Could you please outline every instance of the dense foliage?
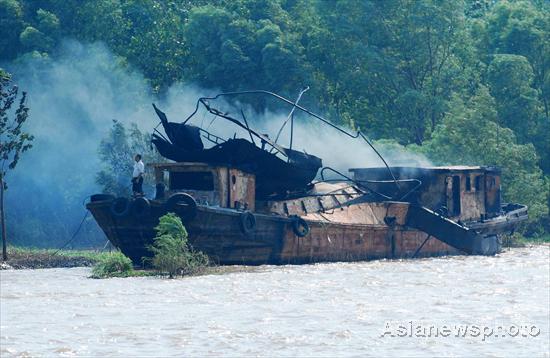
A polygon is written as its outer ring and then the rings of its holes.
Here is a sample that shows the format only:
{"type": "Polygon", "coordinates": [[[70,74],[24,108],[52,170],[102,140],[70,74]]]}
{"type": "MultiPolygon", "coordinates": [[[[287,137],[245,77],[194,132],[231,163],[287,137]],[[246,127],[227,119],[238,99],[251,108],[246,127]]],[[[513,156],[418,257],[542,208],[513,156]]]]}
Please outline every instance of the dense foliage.
{"type": "MultiPolygon", "coordinates": [[[[550,161],[550,3],[543,0],[463,0],[449,1],[427,0],[339,0],[193,0],[0,0],[0,61],[16,61],[26,56],[42,57],[55,56],[56,45],[66,36],[85,42],[102,41],[126,63],[140,70],[148,80],[154,91],[161,95],[174,83],[178,82],[225,90],[268,89],[293,98],[304,84],[312,87],[302,103],[328,115],[333,121],[363,130],[375,139],[388,139],[426,153],[438,164],[478,164],[503,166],[504,199],[527,203],[531,208],[532,232],[541,232],[540,219],[548,214],[550,161]]],[[[264,109],[267,103],[251,102],[256,109],[264,109]]]]}
{"type": "Polygon", "coordinates": [[[191,248],[188,243],[188,234],[179,217],[172,213],[168,213],[160,218],[158,226],[155,229],[158,235],[154,238],[154,242],[150,249],[154,255],[151,261],[153,267],[161,274],[168,274],[171,279],[178,275],[194,274],[205,268],[209,264],[209,260],[207,256],[201,252],[196,251],[191,248]]]}
{"type": "Polygon", "coordinates": [[[133,275],[133,268],[131,260],[122,253],[118,251],[116,251],[103,256],[102,256],[93,268],[91,278],[127,277],[133,275]]]}

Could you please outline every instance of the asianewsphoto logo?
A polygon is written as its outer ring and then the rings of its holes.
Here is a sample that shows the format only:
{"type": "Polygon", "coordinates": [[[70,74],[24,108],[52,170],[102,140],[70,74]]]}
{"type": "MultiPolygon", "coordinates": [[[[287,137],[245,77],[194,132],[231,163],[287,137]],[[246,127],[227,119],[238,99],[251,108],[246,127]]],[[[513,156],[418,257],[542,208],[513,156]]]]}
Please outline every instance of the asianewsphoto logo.
{"type": "Polygon", "coordinates": [[[445,338],[449,337],[464,338],[479,338],[483,341],[491,337],[496,338],[516,337],[529,338],[538,337],[542,331],[536,325],[530,324],[517,324],[497,325],[491,326],[487,325],[467,324],[438,325],[421,323],[410,321],[405,323],[393,322],[386,322],[384,329],[380,336],[381,338],[390,337],[440,338],[445,338]]]}

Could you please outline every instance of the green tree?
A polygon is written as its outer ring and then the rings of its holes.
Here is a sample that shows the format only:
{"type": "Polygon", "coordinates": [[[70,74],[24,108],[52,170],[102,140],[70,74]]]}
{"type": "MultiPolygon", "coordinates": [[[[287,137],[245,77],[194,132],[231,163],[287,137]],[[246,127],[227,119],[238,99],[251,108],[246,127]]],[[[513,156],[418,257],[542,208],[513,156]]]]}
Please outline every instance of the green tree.
{"type": "Polygon", "coordinates": [[[537,92],[531,85],[534,75],[530,64],[526,57],[516,55],[496,55],[488,68],[488,82],[490,86],[491,95],[495,98],[498,114],[498,123],[502,126],[511,128],[522,143],[529,142],[536,129],[537,119],[539,115],[539,102],[537,96],[537,92]]]}
{"type": "Polygon", "coordinates": [[[10,60],[17,56],[19,44],[19,35],[23,28],[23,11],[20,4],[17,0],[0,0],[0,59],[6,60],[10,60]]]}
{"type": "Polygon", "coordinates": [[[121,1],[101,0],[83,3],[77,0],[68,0],[69,4],[54,7],[56,12],[61,14],[60,19],[66,23],[65,32],[74,37],[88,41],[103,41],[115,52],[141,71],[150,81],[153,88],[159,92],[166,89],[175,82],[183,80],[184,70],[187,66],[187,41],[183,34],[184,26],[189,10],[193,6],[198,6],[207,1],[184,2],[180,1],[145,0],[133,0],[121,1]]]}
{"type": "Polygon", "coordinates": [[[179,217],[172,213],[168,213],[160,218],[159,225],[155,228],[157,235],[154,239],[154,243],[150,248],[154,255],[152,262],[153,266],[161,273],[167,273],[171,279],[178,274],[191,274],[195,273],[209,264],[208,257],[202,253],[195,251],[189,246],[188,239],[188,234],[179,217]]]}
{"type": "Polygon", "coordinates": [[[198,7],[191,9],[185,31],[189,49],[189,59],[186,76],[204,86],[221,88],[223,90],[237,90],[254,88],[267,89],[284,93],[293,93],[302,87],[308,77],[304,64],[303,49],[298,36],[288,24],[288,15],[282,7],[279,1],[270,0],[254,1],[241,0],[228,3],[226,7],[209,5],[198,7]]]}
{"type": "Polygon", "coordinates": [[[497,106],[499,125],[512,129],[520,143],[533,143],[540,157],[539,162],[542,169],[550,175],[550,119],[544,115],[537,90],[531,86],[533,82],[534,76],[531,65],[526,57],[518,55],[503,55],[497,54],[489,65],[487,73],[487,79],[492,95],[495,99],[497,106]]]}
{"type": "Polygon", "coordinates": [[[17,165],[21,155],[32,147],[31,141],[35,138],[23,130],[23,126],[28,118],[29,113],[29,109],[26,105],[26,93],[23,91],[17,104],[16,103],[19,92],[18,87],[12,84],[10,76],[0,68],[0,221],[2,228],[2,258],[7,261],[7,234],[5,217],[4,196],[5,189],[7,191],[6,177],[8,170],[13,170],[17,165]],[[13,104],[17,105],[15,111],[11,110],[13,104]]]}
{"type": "Polygon", "coordinates": [[[471,52],[464,14],[464,4],[460,1],[445,2],[404,0],[394,1],[367,1],[359,2],[350,0],[335,2],[317,1],[319,15],[322,22],[308,48],[314,50],[307,55],[328,81],[327,90],[335,97],[331,101],[337,108],[345,106],[357,125],[370,131],[377,137],[398,139],[402,143],[422,143],[444,116],[447,103],[453,93],[463,91],[475,75],[469,65],[471,52]]]}
{"type": "Polygon", "coordinates": [[[29,26],[21,33],[19,38],[22,45],[26,50],[31,51],[35,50],[40,51],[50,51],[53,45],[53,41],[43,33],[37,29],[31,26],[29,26]]]}
{"type": "Polygon", "coordinates": [[[36,13],[37,27],[39,30],[48,35],[55,38],[59,35],[60,27],[60,23],[58,18],[55,14],[45,10],[39,9],[36,13]]]}
{"type": "Polygon", "coordinates": [[[550,117],[550,34],[550,4],[546,1],[539,2],[531,1],[500,1],[495,4],[487,15],[485,23],[485,34],[487,46],[487,53],[514,54],[526,57],[529,61],[533,69],[533,86],[539,90],[540,98],[544,105],[546,119],[550,117]]]}
{"type": "Polygon", "coordinates": [[[189,4],[161,1],[147,0],[149,1],[132,1],[126,2],[121,6],[124,15],[132,24],[129,31],[130,43],[124,45],[120,52],[134,65],[143,71],[146,77],[150,78],[153,87],[157,92],[167,88],[174,83],[183,80],[184,69],[187,64],[188,50],[187,41],[184,35],[184,24],[189,4]]]}
{"type": "Polygon", "coordinates": [[[534,144],[540,157],[540,166],[546,174],[550,174],[550,91],[550,3],[546,1],[500,1],[494,4],[482,19],[477,22],[477,37],[483,40],[477,42],[480,59],[493,65],[499,57],[498,76],[489,80],[492,87],[495,82],[507,83],[513,80],[512,86],[516,86],[519,79],[521,90],[513,88],[505,89],[509,93],[515,91],[518,96],[508,105],[509,94],[501,102],[498,95],[494,93],[497,103],[502,103],[498,111],[517,112],[518,116],[510,119],[515,124],[510,126],[516,133],[520,142],[530,142],[534,144]],[[511,67],[513,62],[518,71],[514,73],[503,68],[505,59],[511,67]],[[527,59],[530,69],[525,63],[519,56],[527,59]]]}

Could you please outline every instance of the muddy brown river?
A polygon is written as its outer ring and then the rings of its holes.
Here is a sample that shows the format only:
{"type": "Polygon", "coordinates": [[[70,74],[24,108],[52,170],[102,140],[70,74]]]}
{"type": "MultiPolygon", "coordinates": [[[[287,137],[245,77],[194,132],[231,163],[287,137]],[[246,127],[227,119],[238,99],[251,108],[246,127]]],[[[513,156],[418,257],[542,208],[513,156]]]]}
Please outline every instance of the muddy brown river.
{"type": "Polygon", "coordinates": [[[496,257],[451,257],[416,260],[321,264],[298,266],[265,266],[249,268],[236,272],[171,280],[152,277],[97,280],[87,278],[91,271],[85,268],[6,271],[0,272],[0,356],[306,356],[481,356],[550,357],[550,246],[536,246],[531,248],[511,249],[496,257]]]}

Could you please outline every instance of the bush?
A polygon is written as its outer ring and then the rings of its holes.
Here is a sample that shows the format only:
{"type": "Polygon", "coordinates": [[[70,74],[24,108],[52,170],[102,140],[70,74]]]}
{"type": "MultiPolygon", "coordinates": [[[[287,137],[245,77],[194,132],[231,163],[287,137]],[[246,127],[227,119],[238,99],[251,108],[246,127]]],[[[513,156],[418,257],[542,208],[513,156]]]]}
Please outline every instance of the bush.
{"type": "Polygon", "coordinates": [[[160,218],[159,225],[155,228],[157,235],[154,239],[154,244],[149,248],[153,253],[152,266],[162,274],[168,274],[170,278],[180,275],[193,274],[198,272],[205,268],[209,263],[208,257],[201,252],[195,251],[188,245],[188,234],[179,217],[172,213],[168,213],[160,218]]]}
{"type": "Polygon", "coordinates": [[[101,258],[97,264],[93,267],[92,274],[91,278],[127,277],[133,275],[133,268],[131,260],[119,251],[111,253],[101,258]]]}

